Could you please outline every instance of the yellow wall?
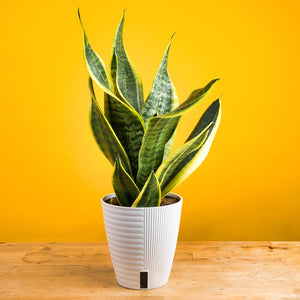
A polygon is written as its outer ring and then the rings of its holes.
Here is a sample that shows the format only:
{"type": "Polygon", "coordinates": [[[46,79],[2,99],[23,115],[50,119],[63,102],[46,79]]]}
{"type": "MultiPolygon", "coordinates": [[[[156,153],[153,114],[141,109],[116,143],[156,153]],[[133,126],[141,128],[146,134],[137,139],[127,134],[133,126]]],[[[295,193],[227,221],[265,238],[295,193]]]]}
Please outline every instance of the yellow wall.
{"type": "Polygon", "coordinates": [[[182,102],[193,89],[201,87],[211,79],[220,76],[222,80],[204,103],[182,119],[175,145],[179,147],[209,103],[222,93],[223,115],[221,125],[210,153],[201,167],[174,191],[185,197],[180,232],[180,240],[300,240],[299,137],[300,130],[299,64],[299,1],[236,0],[184,1],[69,1],[17,1],[1,0],[1,75],[0,144],[1,164],[0,241],[93,241],[106,239],[99,201],[101,196],[112,191],[111,179],[112,169],[94,142],[88,123],[89,97],[86,72],[82,54],[82,34],[77,17],[76,10],[79,5],[90,41],[108,65],[112,38],[124,7],[127,11],[124,32],[127,51],[143,79],[145,95],[149,93],[152,81],[171,34],[177,30],[170,53],[169,70],[182,102]]]}

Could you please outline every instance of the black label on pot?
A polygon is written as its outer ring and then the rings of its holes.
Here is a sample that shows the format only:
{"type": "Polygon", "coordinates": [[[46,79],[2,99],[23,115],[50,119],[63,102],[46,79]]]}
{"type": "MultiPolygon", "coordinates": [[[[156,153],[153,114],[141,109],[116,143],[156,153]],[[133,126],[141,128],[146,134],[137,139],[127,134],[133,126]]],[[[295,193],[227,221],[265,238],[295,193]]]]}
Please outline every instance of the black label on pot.
{"type": "Polygon", "coordinates": [[[140,288],[148,288],[148,272],[140,272],[140,288]]]}

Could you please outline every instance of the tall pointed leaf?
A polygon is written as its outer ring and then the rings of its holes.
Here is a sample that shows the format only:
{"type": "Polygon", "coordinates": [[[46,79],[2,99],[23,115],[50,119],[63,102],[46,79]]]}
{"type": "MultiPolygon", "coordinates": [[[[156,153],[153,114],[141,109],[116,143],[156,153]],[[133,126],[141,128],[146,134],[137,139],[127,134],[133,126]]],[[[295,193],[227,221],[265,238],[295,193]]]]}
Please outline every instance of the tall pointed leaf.
{"type": "Polygon", "coordinates": [[[129,160],[127,155],[124,149],[109,123],[103,113],[101,109],[97,103],[95,95],[91,78],[89,78],[89,86],[91,94],[91,107],[90,118],[92,130],[96,141],[98,145],[104,154],[113,165],[117,158],[121,160],[124,167],[129,174],[131,174],[131,169],[129,160]]]}
{"type": "Polygon", "coordinates": [[[175,151],[170,157],[165,160],[156,172],[157,177],[160,183],[163,197],[170,191],[188,177],[192,172],[198,168],[208,154],[210,148],[220,122],[221,114],[220,102],[219,99],[211,104],[199,121],[186,143],[175,151]]]}
{"type": "Polygon", "coordinates": [[[138,196],[132,205],[132,207],[147,207],[160,206],[161,198],[161,192],[160,188],[159,183],[154,173],[155,172],[152,172],[146,182],[143,188],[138,196]]]}
{"type": "Polygon", "coordinates": [[[111,83],[110,83],[105,70],[105,65],[103,61],[99,56],[93,49],[89,43],[85,31],[81,18],[80,13],[78,8],[78,14],[81,26],[83,31],[84,41],[84,55],[87,68],[91,77],[106,93],[111,94],[112,94],[111,89],[111,83]]]}
{"type": "MultiPolygon", "coordinates": [[[[170,48],[171,40],[168,45],[154,80],[151,91],[147,99],[144,104],[141,114],[144,120],[146,126],[148,120],[155,115],[161,115],[169,112],[175,109],[178,105],[178,99],[176,91],[174,86],[170,79],[167,67],[169,50],[170,48]]],[[[174,37],[172,35],[171,39],[174,37]]]]}
{"type": "Polygon", "coordinates": [[[122,206],[131,206],[132,204],[138,196],[140,192],[136,185],[130,176],[126,171],[121,162],[118,158],[115,163],[115,165],[112,180],[113,187],[118,201],[122,206]]]}
{"type": "MultiPolygon", "coordinates": [[[[135,179],[137,173],[138,163],[138,156],[143,136],[145,131],[142,117],[135,111],[127,101],[123,99],[121,100],[115,95],[113,85],[107,77],[104,66],[104,64],[100,57],[94,52],[87,39],[82,23],[81,23],[84,33],[84,51],[86,64],[91,77],[105,93],[105,114],[108,119],[109,120],[114,131],[127,154],[131,164],[132,170],[132,175],[135,179]]],[[[80,15],[78,11],[79,17],[80,19],[80,15]]],[[[115,159],[112,163],[114,164],[115,159]]]]}
{"type": "Polygon", "coordinates": [[[157,169],[162,162],[166,143],[170,139],[178,124],[181,115],[188,111],[197,104],[198,104],[203,97],[207,95],[207,94],[218,79],[215,79],[208,83],[204,88],[196,90],[189,96],[187,100],[171,112],[159,116],[153,117],[149,119],[139,155],[139,167],[137,177],[137,185],[141,188],[152,171],[156,172],[157,169]]]}
{"type": "MultiPolygon", "coordinates": [[[[168,62],[168,58],[171,41],[174,35],[173,33],[164,55],[154,80],[150,94],[145,102],[141,113],[144,120],[145,126],[150,118],[156,115],[161,115],[169,112],[175,109],[178,105],[178,97],[174,86],[170,79],[167,67],[168,62]]],[[[175,135],[175,131],[171,137],[165,145],[164,154],[164,158],[168,157],[170,153],[173,143],[175,135]]]]}
{"type": "Polygon", "coordinates": [[[114,40],[113,45],[113,54],[115,54],[116,60],[116,84],[119,92],[122,97],[127,100],[136,111],[140,112],[144,101],[143,98],[143,89],[141,80],[135,69],[133,65],[130,61],[125,50],[123,42],[123,26],[124,22],[125,12],[118,26],[114,40]]]}
{"type": "MultiPolygon", "coordinates": [[[[132,107],[132,110],[135,114],[136,119],[131,126],[128,124],[132,118],[124,117],[126,118],[120,118],[119,110],[121,109],[121,106],[116,102],[114,98],[110,97],[105,103],[105,110],[106,114],[110,116],[110,120],[111,124],[124,147],[126,151],[131,162],[132,167],[133,177],[135,179],[137,174],[138,168],[138,155],[145,129],[143,120],[139,114],[132,107]],[[132,128],[129,131],[129,125],[132,128]]],[[[114,91],[118,98],[128,103],[120,93],[117,86],[117,82],[118,62],[116,54],[117,48],[116,44],[118,40],[118,37],[121,38],[122,43],[122,31],[121,32],[121,37],[117,35],[119,32],[118,30],[116,36],[114,40],[112,52],[111,66],[110,70],[113,86],[114,91]]]]}

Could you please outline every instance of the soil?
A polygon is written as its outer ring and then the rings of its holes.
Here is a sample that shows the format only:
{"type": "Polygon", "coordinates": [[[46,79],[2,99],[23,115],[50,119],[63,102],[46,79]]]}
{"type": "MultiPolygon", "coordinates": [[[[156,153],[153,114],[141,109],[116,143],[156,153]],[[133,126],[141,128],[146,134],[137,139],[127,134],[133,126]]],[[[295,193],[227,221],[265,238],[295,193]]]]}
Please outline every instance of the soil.
{"type": "Polygon", "coordinates": [[[106,203],[118,206],[120,206],[120,205],[116,198],[114,197],[112,198],[111,198],[105,201],[106,203]]]}
{"type": "MultiPolygon", "coordinates": [[[[168,205],[173,204],[179,201],[180,200],[174,197],[169,196],[165,196],[162,200],[161,198],[161,205],[159,206],[164,206],[168,205]]],[[[120,206],[119,203],[115,197],[110,199],[109,199],[105,201],[106,203],[118,206],[120,206]]]]}
{"type": "Polygon", "coordinates": [[[161,205],[160,206],[170,205],[171,204],[177,203],[180,200],[174,197],[169,196],[165,196],[161,201],[161,205]]]}

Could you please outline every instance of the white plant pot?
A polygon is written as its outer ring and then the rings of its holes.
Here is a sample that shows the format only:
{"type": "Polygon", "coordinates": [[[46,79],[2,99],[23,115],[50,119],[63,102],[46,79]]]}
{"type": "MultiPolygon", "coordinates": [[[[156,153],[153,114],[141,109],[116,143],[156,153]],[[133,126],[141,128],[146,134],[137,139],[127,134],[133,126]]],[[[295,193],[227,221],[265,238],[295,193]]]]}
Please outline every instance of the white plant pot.
{"type": "Polygon", "coordinates": [[[182,204],[182,197],[176,194],[171,193],[167,194],[180,200],[173,204],[156,207],[121,207],[104,202],[116,195],[114,194],[105,195],[101,200],[103,212],[106,234],[111,257],[117,281],[123,287],[134,289],[153,289],[165,285],[168,281],[172,265],[177,242],[180,220],[182,204]]]}

